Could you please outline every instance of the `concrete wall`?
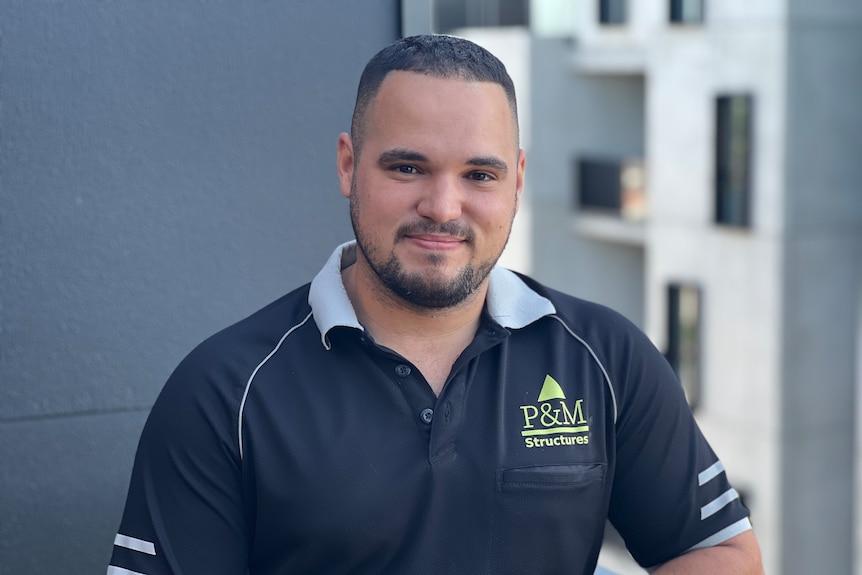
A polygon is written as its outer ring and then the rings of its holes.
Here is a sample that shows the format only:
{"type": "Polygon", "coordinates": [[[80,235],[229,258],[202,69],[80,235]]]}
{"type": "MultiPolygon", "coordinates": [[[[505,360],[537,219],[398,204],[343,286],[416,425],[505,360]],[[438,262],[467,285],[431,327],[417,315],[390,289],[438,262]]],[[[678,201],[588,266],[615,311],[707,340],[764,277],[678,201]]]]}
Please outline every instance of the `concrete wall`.
{"type": "Polygon", "coordinates": [[[862,282],[858,285],[857,310],[856,356],[855,388],[856,392],[855,440],[854,495],[855,501],[854,532],[854,574],[862,575],[862,552],[858,551],[862,548],[862,282]]]}
{"type": "Polygon", "coordinates": [[[830,0],[814,3],[790,0],[788,50],[787,164],[786,239],[783,280],[786,287],[784,306],[782,397],[781,408],[784,421],[782,459],[782,542],[782,573],[853,573],[854,535],[854,495],[859,496],[859,479],[853,480],[855,396],[858,392],[858,310],[862,281],[862,109],[862,4],[848,0],[830,0]]]}
{"type": "Polygon", "coordinates": [[[351,236],[346,203],[338,191],[333,161],[337,134],[348,127],[356,83],[365,60],[399,34],[399,2],[388,0],[337,3],[245,1],[97,1],[5,0],[0,7],[0,493],[0,573],[99,573],[105,570],[120,515],[137,438],[151,404],[175,364],[200,340],[310,279],[335,244],[351,236]]]}
{"type": "Polygon", "coordinates": [[[532,217],[532,272],[540,281],[577,296],[607,305],[622,313],[637,324],[643,326],[644,253],[642,245],[595,238],[582,233],[577,224],[578,213],[575,207],[575,158],[581,155],[620,157],[643,157],[645,152],[645,92],[643,75],[595,75],[579,73],[573,64],[571,43],[565,39],[536,37],[531,43],[531,131],[526,183],[528,187],[532,217]]]}
{"type": "Polygon", "coordinates": [[[676,280],[700,285],[702,330],[701,397],[696,416],[713,447],[725,463],[735,486],[745,493],[763,550],[767,572],[777,572],[780,550],[780,452],[781,440],[780,385],[782,289],[781,272],[785,154],[785,20],[778,4],[751,14],[750,7],[736,6],[736,12],[710,2],[707,20],[703,26],[669,26],[653,38],[649,51],[648,112],[649,187],[652,204],[648,232],[647,327],[649,335],[662,346],[667,340],[667,284],[676,280]],[[752,223],[747,229],[715,225],[715,179],[716,97],[720,94],[751,93],[754,104],[752,135],[752,223]]]}
{"type": "Polygon", "coordinates": [[[696,416],[715,449],[725,461],[736,485],[746,491],[769,573],[853,573],[854,497],[860,492],[853,459],[855,396],[858,392],[858,310],[862,264],[862,169],[857,159],[862,148],[862,117],[857,104],[862,98],[862,6],[838,0],[819,4],[775,2],[710,4],[706,26],[667,30],[650,41],[647,59],[651,217],[648,229],[647,327],[654,340],[665,341],[665,284],[673,279],[693,280],[703,286],[704,401],[696,416]],[[730,229],[712,224],[715,94],[746,92],[754,95],[752,221],[750,229],[730,229]]]}

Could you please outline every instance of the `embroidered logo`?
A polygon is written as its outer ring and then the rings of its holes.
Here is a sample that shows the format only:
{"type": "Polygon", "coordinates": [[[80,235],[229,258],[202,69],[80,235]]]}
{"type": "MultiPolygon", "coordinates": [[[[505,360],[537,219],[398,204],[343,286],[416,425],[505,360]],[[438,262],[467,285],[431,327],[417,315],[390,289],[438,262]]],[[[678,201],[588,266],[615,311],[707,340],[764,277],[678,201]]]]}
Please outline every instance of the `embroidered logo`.
{"type": "Polygon", "coordinates": [[[548,447],[567,445],[585,445],[589,443],[589,426],[583,412],[583,398],[569,404],[559,383],[551,375],[546,375],[536,404],[519,406],[525,419],[521,433],[527,448],[548,447]]]}

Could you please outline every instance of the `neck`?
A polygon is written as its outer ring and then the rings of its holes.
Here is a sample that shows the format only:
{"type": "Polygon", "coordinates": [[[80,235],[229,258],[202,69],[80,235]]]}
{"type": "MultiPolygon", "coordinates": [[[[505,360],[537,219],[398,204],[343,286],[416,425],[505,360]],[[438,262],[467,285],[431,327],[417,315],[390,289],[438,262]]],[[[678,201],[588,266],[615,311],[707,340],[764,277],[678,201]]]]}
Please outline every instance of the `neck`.
{"type": "Polygon", "coordinates": [[[378,342],[391,338],[404,338],[420,340],[437,340],[465,332],[472,338],[478,326],[487,291],[488,279],[470,296],[455,306],[441,309],[423,308],[404,301],[379,283],[379,279],[367,277],[374,273],[358,261],[342,271],[343,283],[360,322],[378,342]]]}
{"type": "Polygon", "coordinates": [[[378,344],[394,350],[418,367],[434,391],[439,394],[455,360],[472,340],[478,328],[488,286],[488,279],[477,290],[461,303],[450,308],[440,309],[421,308],[399,298],[381,285],[374,272],[359,261],[342,270],[343,283],[360,322],[378,344]]]}

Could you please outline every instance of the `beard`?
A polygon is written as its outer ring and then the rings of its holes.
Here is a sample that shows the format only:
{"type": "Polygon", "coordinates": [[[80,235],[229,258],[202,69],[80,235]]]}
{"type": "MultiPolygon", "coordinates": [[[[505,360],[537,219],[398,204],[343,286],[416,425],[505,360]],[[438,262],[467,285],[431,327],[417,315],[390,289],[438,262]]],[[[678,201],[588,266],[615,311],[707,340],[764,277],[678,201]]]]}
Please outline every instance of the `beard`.
{"type": "MultiPolygon", "coordinates": [[[[350,200],[350,217],[358,248],[382,285],[398,298],[418,308],[439,310],[454,307],[463,302],[481,286],[499,258],[502,250],[491,258],[477,263],[470,262],[459,270],[449,279],[435,269],[446,265],[446,256],[438,254],[429,254],[426,261],[430,264],[423,272],[410,272],[405,269],[393,250],[387,257],[360,225],[358,196],[354,187],[350,200]]],[[[474,248],[475,234],[471,228],[462,222],[452,221],[439,224],[426,220],[419,220],[402,226],[396,231],[395,244],[408,235],[421,234],[444,234],[463,239],[470,248],[474,248]]]]}
{"type": "MultiPolygon", "coordinates": [[[[476,268],[468,265],[459,270],[454,278],[448,279],[434,274],[433,270],[424,274],[406,272],[395,255],[391,254],[389,258],[379,266],[366,256],[366,260],[383,285],[399,298],[418,308],[431,309],[444,309],[454,307],[466,300],[481,285],[493,266],[476,268]]],[[[361,245],[357,242],[361,250],[365,252],[361,245]]]]}

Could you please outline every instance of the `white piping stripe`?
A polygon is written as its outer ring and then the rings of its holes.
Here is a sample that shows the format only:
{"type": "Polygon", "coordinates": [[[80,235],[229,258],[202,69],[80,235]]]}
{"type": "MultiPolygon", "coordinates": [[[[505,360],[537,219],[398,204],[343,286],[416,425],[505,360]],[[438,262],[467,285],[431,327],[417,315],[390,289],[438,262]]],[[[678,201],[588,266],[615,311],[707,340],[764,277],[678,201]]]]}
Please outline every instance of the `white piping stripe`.
{"type": "Polygon", "coordinates": [[[746,517],[737,521],[729,526],[719,531],[713,535],[696,544],[686,551],[687,552],[710,547],[717,545],[739,534],[752,529],[749,518],[746,517]]]}
{"type": "Polygon", "coordinates": [[[739,496],[735,489],[731,488],[720,496],[701,508],[701,521],[711,516],[727,505],[731,502],[739,498],[739,496]]]}
{"type": "Polygon", "coordinates": [[[146,575],[139,572],[133,571],[119,567],[118,567],[112,565],[108,567],[106,575],[146,575]]]}
{"type": "Polygon", "coordinates": [[[702,486],[720,474],[725,471],[725,467],[721,461],[718,461],[705,470],[701,472],[698,476],[698,486],[702,486]]]}
{"type": "Polygon", "coordinates": [[[614,410],[614,424],[616,424],[618,416],[618,408],[614,390],[607,372],[604,366],[588,343],[583,339],[572,331],[566,323],[558,316],[554,315],[547,316],[559,321],[569,334],[576,339],[583,345],[584,345],[594,360],[600,368],[604,376],[605,380],[610,392],[614,410]]]}
{"type": "Polygon", "coordinates": [[[128,536],[118,533],[115,538],[114,545],[126,548],[135,551],[155,556],[156,554],[154,543],[128,536]]]}
{"type": "Polygon", "coordinates": [[[262,367],[279,349],[287,337],[294,331],[305,324],[312,316],[314,312],[310,312],[302,321],[289,329],[281,338],[272,350],[256,367],[249,378],[245,388],[239,408],[238,419],[238,442],[240,459],[243,459],[243,451],[242,428],[244,408],[252,382],[258,372],[262,367]]]}
{"type": "MultiPolygon", "coordinates": [[[[726,541],[739,534],[753,529],[748,517],[741,519],[717,532],[686,550],[683,554],[702,549],[713,547],[726,541]]],[[[659,568],[661,564],[646,568],[648,573],[652,573],[659,568]]]]}

